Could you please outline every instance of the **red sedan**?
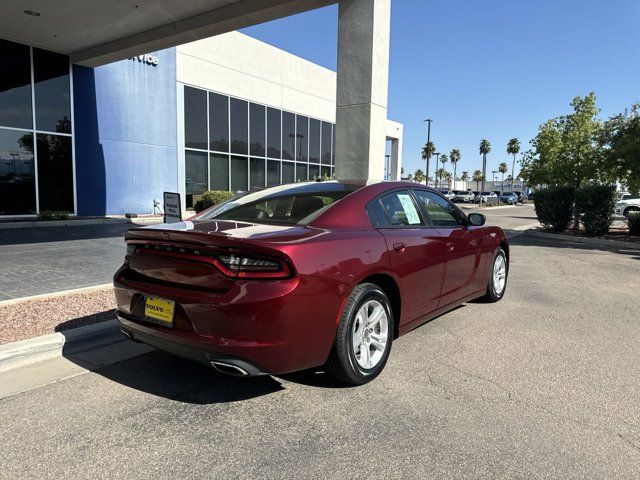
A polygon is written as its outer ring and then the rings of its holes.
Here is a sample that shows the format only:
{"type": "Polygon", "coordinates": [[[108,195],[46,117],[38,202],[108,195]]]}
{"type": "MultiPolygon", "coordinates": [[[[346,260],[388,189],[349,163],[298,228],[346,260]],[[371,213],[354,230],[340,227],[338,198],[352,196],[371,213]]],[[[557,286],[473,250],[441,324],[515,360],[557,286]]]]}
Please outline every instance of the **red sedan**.
{"type": "Polygon", "coordinates": [[[120,328],[130,339],[211,365],[221,372],[244,376],[284,373],[324,365],[327,372],[350,384],[363,384],[375,378],[385,366],[393,340],[432,318],[474,298],[495,303],[505,294],[509,262],[509,245],[501,228],[484,226],[485,217],[477,213],[465,214],[435,190],[411,183],[398,182],[369,185],[332,181],[285,185],[245,194],[213,207],[184,222],[129,230],[126,234],[127,256],[114,278],[120,328]]]}

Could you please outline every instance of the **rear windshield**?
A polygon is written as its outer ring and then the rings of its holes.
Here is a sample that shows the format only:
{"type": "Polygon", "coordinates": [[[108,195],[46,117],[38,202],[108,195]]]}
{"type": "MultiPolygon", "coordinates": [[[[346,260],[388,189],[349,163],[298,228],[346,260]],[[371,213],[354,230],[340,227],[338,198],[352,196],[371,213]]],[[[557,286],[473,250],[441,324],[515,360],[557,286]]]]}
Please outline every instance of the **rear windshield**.
{"type": "Polygon", "coordinates": [[[359,185],[352,185],[335,182],[312,182],[280,186],[238,196],[231,199],[199,214],[195,219],[214,219],[242,221],[260,223],[295,224],[306,224],[314,219],[331,205],[359,188],[359,185]]]}

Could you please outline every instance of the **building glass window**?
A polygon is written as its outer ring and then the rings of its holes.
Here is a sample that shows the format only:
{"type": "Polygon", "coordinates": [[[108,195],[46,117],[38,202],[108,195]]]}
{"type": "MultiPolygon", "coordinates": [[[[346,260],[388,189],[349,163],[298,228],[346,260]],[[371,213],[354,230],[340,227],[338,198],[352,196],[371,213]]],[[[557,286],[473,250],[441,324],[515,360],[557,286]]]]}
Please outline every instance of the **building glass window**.
{"type": "Polygon", "coordinates": [[[31,129],[33,116],[32,111],[30,57],[30,47],[3,40],[0,40],[0,126],[31,129]]]}
{"type": "Polygon", "coordinates": [[[332,124],[332,147],[331,164],[334,165],[335,165],[335,146],[336,142],[335,133],[335,125],[332,124]]]}
{"type": "Polygon", "coordinates": [[[309,167],[308,172],[309,176],[309,180],[315,180],[320,177],[320,166],[318,165],[310,164],[309,167]]]}
{"type": "Polygon", "coordinates": [[[331,124],[327,122],[322,122],[321,141],[321,164],[331,164],[331,149],[332,141],[331,124]]]}
{"type": "Polygon", "coordinates": [[[320,133],[321,123],[319,120],[311,118],[309,124],[309,163],[320,163],[320,133]]]}
{"type": "Polygon", "coordinates": [[[295,164],[291,162],[282,162],[282,184],[293,183],[295,180],[295,164]]]}
{"type": "Polygon", "coordinates": [[[331,168],[327,166],[322,166],[321,169],[321,176],[323,179],[327,179],[332,177],[331,170],[331,168]]]}
{"type": "Polygon", "coordinates": [[[187,208],[192,208],[197,201],[201,198],[203,193],[208,190],[207,165],[207,153],[194,151],[186,151],[185,156],[185,164],[186,204],[187,208]]]}
{"type": "Polygon", "coordinates": [[[207,93],[203,90],[185,86],[184,91],[184,112],[185,134],[185,146],[188,148],[207,149],[207,93]]]}
{"type": "Polygon", "coordinates": [[[265,157],[265,107],[257,104],[251,103],[250,108],[250,154],[256,156],[265,157]]]}
{"type": "Polygon", "coordinates": [[[70,86],[69,62],[67,56],[34,48],[33,53],[34,79],[35,112],[36,116],[36,130],[60,133],[71,133],[70,86]]]}
{"type": "Polygon", "coordinates": [[[267,162],[267,186],[275,186],[280,185],[281,181],[280,174],[281,161],[269,160],[267,162]]]}
{"type": "Polygon", "coordinates": [[[299,182],[303,182],[308,180],[308,164],[304,163],[296,163],[296,181],[299,182]]]}
{"type": "Polygon", "coordinates": [[[209,134],[210,150],[225,152],[229,152],[229,97],[222,95],[209,92],[209,134]]]}
{"type": "Polygon", "coordinates": [[[304,116],[297,115],[296,118],[296,161],[306,162],[308,159],[308,127],[309,121],[308,117],[304,116]]]}
{"type": "Polygon", "coordinates": [[[45,210],[70,212],[74,211],[73,189],[72,144],[71,137],[58,135],[38,134],[37,139],[38,171],[38,188],[41,211],[45,210]]]}
{"type": "Polygon", "coordinates": [[[36,214],[35,175],[35,166],[33,148],[33,134],[29,132],[3,129],[0,128],[0,215],[36,214]]]}
{"type": "Polygon", "coordinates": [[[247,157],[235,156],[231,156],[231,191],[235,192],[240,191],[246,191],[248,188],[248,161],[247,157]]]}
{"type": "Polygon", "coordinates": [[[281,159],[281,111],[277,109],[268,107],[267,110],[267,157],[274,158],[281,159]]]}
{"type": "Polygon", "coordinates": [[[210,164],[209,167],[209,189],[214,190],[229,191],[229,156],[225,154],[219,154],[211,153],[209,157],[210,164]]]}
{"type": "Polygon", "coordinates": [[[248,102],[239,99],[231,98],[230,103],[230,123],[231,129],[230,133],[231,143],[231,153],[244,154],[248,154],[248,102]]]}
{"type": "Polygon", "coordinates": [[[261,158],[250,158],[250,189],[258,187],[265,187],[265,160],[261,158]]]}
{"type": "Polygon", "coordinates": [[[282,114],[282,158],[288,160],[294,160],[295,144],[295,115],[289,112],[283,111],[282,114]]]}

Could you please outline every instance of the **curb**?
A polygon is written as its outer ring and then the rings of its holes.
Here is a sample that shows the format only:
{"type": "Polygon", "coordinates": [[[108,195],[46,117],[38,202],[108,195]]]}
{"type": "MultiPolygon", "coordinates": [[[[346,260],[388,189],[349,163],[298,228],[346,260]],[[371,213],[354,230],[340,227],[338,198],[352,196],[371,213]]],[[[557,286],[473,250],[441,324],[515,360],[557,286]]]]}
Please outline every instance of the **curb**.
{"type": "Polygon", "coordinates": [[[82,352],[108,345],[126,341],[126,337],[121,332],[117,320],[108,321],[33,338],[15,342],[0,346],[0,372],[4,372],[32,364],[40,361],[82,352]]]}
{"type": "Polygon", "coordinates": [[[555,239],[565,241],[569,241],[603,247],[614,247],[618,249],[623,249],[640,250],[640,244],[636,244],[631,242],[627,242],[616,240],[612,240],[596,238],[583,237],[561,234],[549,233],[530,229],[525,231],[526,235],[539,238],[550,239],[555,239]]]}
{"type": "Polygon", "coordinates": [[[104,284],[87,287],[83,287],[75,289],[35,295],[33,296],[22,297],[0,301],[0,307],[3,307],[34,300],[39,300],[81,293],[86,293],[106,289],[109,287],[113,287],[113,283],[107,283],[109,284],[104,284]]]}

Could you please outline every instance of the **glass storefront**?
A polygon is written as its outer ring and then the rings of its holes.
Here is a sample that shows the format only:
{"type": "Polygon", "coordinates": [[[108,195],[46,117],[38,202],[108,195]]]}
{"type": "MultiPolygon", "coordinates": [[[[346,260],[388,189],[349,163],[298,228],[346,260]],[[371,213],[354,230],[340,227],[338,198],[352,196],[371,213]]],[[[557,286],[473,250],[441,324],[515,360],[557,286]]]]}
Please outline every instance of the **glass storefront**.
{"type": "Polygon", "coordinates": [[[190,209],[206,190],[244,191],[254,188],[332,177],[334,169],[334,127],[332,123],[209,91],[192,87],[184,86],[184,120],[186,204],[190,209]]]}
{"type": "Polygon", "coordinates": [[[70,66],[68,57],[36,48],[7,41],[0,39],[0,215],[28,215],[47,210],[74,212],[73,157],[70,66]]]}

